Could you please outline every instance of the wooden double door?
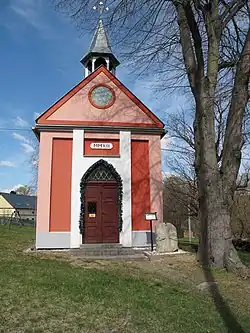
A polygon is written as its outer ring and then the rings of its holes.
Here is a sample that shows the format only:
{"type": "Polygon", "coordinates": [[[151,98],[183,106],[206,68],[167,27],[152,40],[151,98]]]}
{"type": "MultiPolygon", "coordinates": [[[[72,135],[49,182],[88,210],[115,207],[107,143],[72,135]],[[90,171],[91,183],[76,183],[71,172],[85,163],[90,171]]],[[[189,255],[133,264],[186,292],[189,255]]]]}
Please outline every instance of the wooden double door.
{"type": "Polygon", "coordinates": [[[86,187],[85,196],[85,223],[83,243],[119,243],[118,220],[118,187],[116,182],[110,182],[89,182],[86,187]]]}

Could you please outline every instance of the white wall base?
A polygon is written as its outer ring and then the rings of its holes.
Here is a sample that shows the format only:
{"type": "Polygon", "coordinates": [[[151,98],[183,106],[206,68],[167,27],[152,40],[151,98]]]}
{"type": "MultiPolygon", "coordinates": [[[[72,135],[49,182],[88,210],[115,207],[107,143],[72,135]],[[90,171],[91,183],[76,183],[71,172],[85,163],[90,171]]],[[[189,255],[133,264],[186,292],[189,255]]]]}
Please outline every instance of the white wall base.
{"type": "MultiPolygon", "coordinates": [[[[133,247],[148,247],[151,243],[151,234],[149,230],[144,230],[146,231],[133,231],[132,234],[132,241],[133,247]]],[[[153,242],[155,245],[155,234],[153,231],[153,242]]]]}
{"type": "Polygon", "coordinates": [[[54,248],[55,249],[66,248],[64,249],[70,248],[70,243],[71,233],[69,232],[37,232],[36,235],[36,249],[46,249],[46,248],[50,249],[54,248]]]}
{"type": "MultiPolygon", "coordinates": [[[[70,241],[71,239],[71,232],[36,232],[36,249],[64,249],[73,248],[73,247],[70,241]]],[[[120,243],[125,247],[146,247],[151,244],[150,231],[147,230],[143,231],[132,231],[132,243],[126,242],[126,238],[122,241],[122,231],[120,234],[120,243]]],[[[79,244],[74,246],[74,248],[80,248],[81,242],[79,244]]],[[[155,244],[155,233],[153,233],[153,239],[155,244]]]]}

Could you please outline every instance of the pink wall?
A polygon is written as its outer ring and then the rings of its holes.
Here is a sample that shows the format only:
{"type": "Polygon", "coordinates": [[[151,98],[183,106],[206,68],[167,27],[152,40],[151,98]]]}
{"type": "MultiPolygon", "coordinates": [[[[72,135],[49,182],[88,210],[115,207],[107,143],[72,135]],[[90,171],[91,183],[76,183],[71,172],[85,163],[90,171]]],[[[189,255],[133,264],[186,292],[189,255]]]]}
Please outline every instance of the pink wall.
{"type": "Polygon", "coordinates": [[[132,140],[131,145],[131,163],[132,167],[131,174],[131,186],[132,194],[131,192],[132,206],[132,231],[148,230],[150,229],[149,222],[145,218],[145,212],[149,212],[151,209],[150,177],[149,158],[149,140],[132,140]]]}
{"type": "Polygon", "coordinates": [[[72,133],[62,133],[46,132],[42,132],[40,135],[39,161],[38,172],[38,187],[37,210],[37,223],[36,228],[38,232],[49,232],[50,208],[51,182],[51,175],[52,153],[52,146],[53,138],[73,138],[72,133]]]}
{"type": "Polygon", "coordinates": [[[50,121],[79,121],[94,122],[96,123],[101,122],[134,123],[140,124],[145,123],[150,125],[154,123],[135,103],[128,98],[123,91],[119,88],[102,72],[85,86],[69,100],[65,103],[57,110],[53,114],[46,119],[50,121]],[[102,83],[107,84],[114,89],[116,96],[116,101],[109,109],[100,109],[96,108],[89,102],[88,95],[89,90],[95,85],[102,83]]]}
{"type": "MultiPolygon", "coordinates": [[[[72,133],[56,133],[42,132],[40,138],[40,151],[38,175],[38,189],[37,212],[37,232],[49,232],[50,203],[51,179],[52,144],[53,138],[73,138],[72,133]]],[[[160,140],[159,136],[136,135],[132,135],[132,140],[149,140],[149,156],[150,178],[150,197],[151,211],[158,211],[158,220],[163,222],[163,195],[162,176],[161,157],[160,140]]],[[[119,134],[89,133],[85,133],[85,138],[110,138],[115,139],[119,138],[119,134]]]]}
{"type": "Polygon", "coordinates": [[[163,223],[163,193],[162,174],[161,151],[161,142],[160,137],[156,135],[152,136],[142,135],[137,135],[133,134],[131,139],[138,140],[149,140],[149,157],[150,179],[150,194],[151,210],[152,212],[156,211],[158,215],[158,221],[163,223]]]}
{"type": "Polygon", "coordinates": [[[71,190],[72,168],[72,157],[73,139],[67,138],[53,138],[52,160],[51,179],[50,212],[50,232],[71,232],[71,190]]]}

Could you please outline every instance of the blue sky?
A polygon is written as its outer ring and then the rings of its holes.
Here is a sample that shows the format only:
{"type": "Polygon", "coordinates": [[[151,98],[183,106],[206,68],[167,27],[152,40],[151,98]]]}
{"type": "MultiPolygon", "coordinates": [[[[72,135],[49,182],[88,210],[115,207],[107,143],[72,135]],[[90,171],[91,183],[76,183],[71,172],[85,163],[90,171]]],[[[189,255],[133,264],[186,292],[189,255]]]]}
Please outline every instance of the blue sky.
{"type": "MultiPolygon", "coordinates": [[[[32,177],[32,155],[36,139],[31,131],[35,118],[69,90],[83,78],[84,69],[79,61],[86,51],[90,43],[91,36],[87,34],[80,34],[66,17],[56,12],[46,0],[1,0],[0,7],[0,39],[1,43],[0,62],[0,71],[1,75],[0,90],[0,190],[9,190],[20,184],[29,184],[32,177]]],[[[126,64],[122,63],[117,72],[118,78],[165,122],[167,113],[184,104],[184,100],[176,95],[168,96],[164,99],[157,99],[147,82],[138,80],[133,76],[126,64]]],[[[115,55],[119,58],[119,52],[114,50],[115,55]]]]}

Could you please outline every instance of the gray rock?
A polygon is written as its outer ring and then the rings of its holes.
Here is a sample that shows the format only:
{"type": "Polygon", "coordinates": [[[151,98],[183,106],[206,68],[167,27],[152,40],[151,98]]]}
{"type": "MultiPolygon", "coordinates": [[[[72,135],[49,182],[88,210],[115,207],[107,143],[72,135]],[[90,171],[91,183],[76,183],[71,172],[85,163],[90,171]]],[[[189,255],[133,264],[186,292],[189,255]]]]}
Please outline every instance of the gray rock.
{"type": "Polygon", "coordinates": [[[177,232],[176,228],[173,224],[169,223],[158,223],[156,226],[156,251],[160,253],[173,252],[177,251],[178,249],[178,243],[177,232]]]}
{"type": "Polygon", "coordinates": [[[218,287],[218,282],[214,281],[215,282],[204,282],[200,283],[197,287],[200,291],[208,291],[218,287]]]}

